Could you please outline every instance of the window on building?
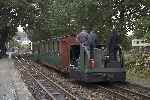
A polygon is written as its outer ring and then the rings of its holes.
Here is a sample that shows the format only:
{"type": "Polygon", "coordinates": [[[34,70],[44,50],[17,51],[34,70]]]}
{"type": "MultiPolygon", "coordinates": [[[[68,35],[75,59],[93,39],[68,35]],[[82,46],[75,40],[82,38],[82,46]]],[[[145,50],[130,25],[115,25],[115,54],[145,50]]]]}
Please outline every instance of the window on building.
{"type": "Polygon", "coordinates": [[[144,43],[144,41],[141,41],[141,43],[144,43]]]}
{"type": "Polygon", "coordinates": [[[21,40],[21,37],[16,37],[16,40],[21,40]]]}

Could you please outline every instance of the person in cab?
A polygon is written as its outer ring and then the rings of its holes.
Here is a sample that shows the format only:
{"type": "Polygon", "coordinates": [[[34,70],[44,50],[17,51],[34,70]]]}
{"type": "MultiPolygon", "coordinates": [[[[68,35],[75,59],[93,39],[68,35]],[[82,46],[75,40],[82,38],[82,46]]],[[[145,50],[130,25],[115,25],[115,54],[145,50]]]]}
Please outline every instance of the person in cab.
{"type": "Polygon", "coordinates": [[[92,59],[94,56],[94,48],[96,48],[96,44],[98,40],[97,35],[95,31],[91,31],[89,34],[89,38],[90,46],[90,55],[92,59]]]}
{"type": "Polygon", "coordinates": [[[108,44],[108,48],[110,57],[110,60],[112,60],[116,61],[117,59],[117,53],[119,49],[120,40],[119,42],[120,38],[119,40],[119,34],[115,31],[113,31],[110,36],[108,44]]]}
{"type": "Polygon", "coordinates": [[[77,40],[79,41],[81,46],[85,49],[85,51],[87,54],[88,58],[90,58],[90,37],[87,31],[88,30],[83,29],[77,36],[77,40]]]}

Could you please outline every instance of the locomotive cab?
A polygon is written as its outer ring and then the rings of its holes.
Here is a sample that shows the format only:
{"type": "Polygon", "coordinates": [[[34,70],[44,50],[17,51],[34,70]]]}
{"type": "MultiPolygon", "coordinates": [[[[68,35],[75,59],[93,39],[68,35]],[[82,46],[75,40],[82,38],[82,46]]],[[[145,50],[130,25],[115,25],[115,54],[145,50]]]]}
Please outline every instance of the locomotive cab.
{"type": "MultiPolygon", "coordinates": [[[[87,57],[87,53],[86,53],[84,48],[80,46],[80,53],[77,57],[77,62],[74,63],[74,66],[71,67],[70,75],[75,79],[81,81],[90,83],[93,82],[103,82],[105,81],[114,82],[118,81],[123,82],[125,81],[125,69],[122,62],[119,60],[115,61],[110,60],[110,58],[107,52],[108,52],[104,45],[97,45],[95,49],[94,47],[94,57],[92,57],[92,59],[87,57]]],[[[74,50],[78,50],[75,48],[77,48],[76,46],[72,46],[73,51],[74,50]]],[[[120,60],[121,58],[122,56],[118,56],[119,58],[120,60]]],[[[78,45],[78,49],[79,51],[79,47],[78,45]]],[[[76,56],[76,53],[75,54],[76,56]]]]}
{"type": "Polygon", "coordinates": [[[72,45],[70,49],[70,66],[72,66],[77,67],[79,62],[80,52],[80,45],[72,45]]]}

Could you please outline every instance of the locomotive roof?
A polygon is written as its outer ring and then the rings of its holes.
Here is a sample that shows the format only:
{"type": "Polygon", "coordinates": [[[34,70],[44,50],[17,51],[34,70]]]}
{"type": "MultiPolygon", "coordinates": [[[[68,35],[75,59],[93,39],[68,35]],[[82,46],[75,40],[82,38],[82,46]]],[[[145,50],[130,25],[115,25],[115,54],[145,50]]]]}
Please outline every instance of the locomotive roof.
{"type": "Polygon", "coordinates": [[[38,43],[46,41],[54,40],[58,40],[67,39],[69,37],[73,37],[75,36],[67,35],[66,36],[56,37],[57,36],[52,36],[49,38],[45,40],[40,40],[32,43],[38,43]]]}

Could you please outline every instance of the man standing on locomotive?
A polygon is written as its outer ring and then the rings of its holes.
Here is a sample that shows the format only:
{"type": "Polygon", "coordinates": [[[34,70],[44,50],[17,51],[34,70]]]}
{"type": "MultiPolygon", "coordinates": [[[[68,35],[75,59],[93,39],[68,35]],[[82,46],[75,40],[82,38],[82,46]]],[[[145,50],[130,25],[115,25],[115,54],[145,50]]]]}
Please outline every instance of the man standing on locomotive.
{"type": "Polygon", "coordinates": [[[94,48],[96,48],[96,44],[98,39],[97,40],[97,36],[95,32],[96,31],[91,31],[89,34],[90,48],[90,54],[92,59],[94,56],[94,48]]]}
{"type": "Polygon", "coordinates": [[[110,58],[110,60],[112,60],[116,61],[117,59],[117,53],[119,49],[119,36],[117,32],[115,31],[113,31],[110,36],[110,38],[108,42],[108,47],[110,58]]]}
{"type": "Polygon", "coordinates": [[[77,35],[77,39],[80,43],[82,47],[84,47],[85,50],[87,54],[88,58],[90,58],[90,52],[89,51],[90,47],[89,43],[90,45],[89,38],[90,38],[88,32],[84,29],[83,28],[82,32],[81,32],[77,35]]]}

